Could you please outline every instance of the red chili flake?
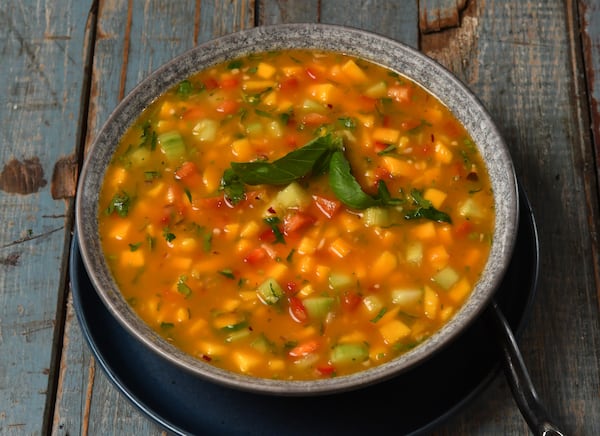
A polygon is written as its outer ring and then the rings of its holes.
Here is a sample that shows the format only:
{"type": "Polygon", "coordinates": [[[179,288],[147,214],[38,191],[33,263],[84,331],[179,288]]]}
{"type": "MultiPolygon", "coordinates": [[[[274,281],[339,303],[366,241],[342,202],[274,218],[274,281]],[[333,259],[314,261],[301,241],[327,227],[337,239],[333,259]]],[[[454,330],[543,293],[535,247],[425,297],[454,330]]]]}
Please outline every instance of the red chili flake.
{"type": "Polygon", "coordinates": [[[276,212],[274,208],[273,207],[269,207],[268,210],[268,212],[272,214],[276,214],[276,212]]]}

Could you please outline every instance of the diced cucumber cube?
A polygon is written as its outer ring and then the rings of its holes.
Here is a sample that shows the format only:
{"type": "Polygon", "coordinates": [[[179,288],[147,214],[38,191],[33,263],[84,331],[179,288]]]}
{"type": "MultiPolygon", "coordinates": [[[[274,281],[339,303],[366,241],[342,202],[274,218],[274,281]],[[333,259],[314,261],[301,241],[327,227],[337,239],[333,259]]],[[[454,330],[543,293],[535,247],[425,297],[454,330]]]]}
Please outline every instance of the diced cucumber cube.
{"type": "Polygon", "coordinates": [[[481,208],[473,198],[469,198],[462,202],[459,206],[458,211],[460,215],[467,219],[474,219],[472,218],[478,219],[483,217],[483,212],[481,208]]]}
{"type": "Polygon", "coordinates": [[[301,209],[307,207],[310,203],[312,201],[310,195],[297,182],[293,182],[278,192],[275,198],[275,202],[280,208],[284,209],[297,208],[301,209]]]}
{"type": "Polygon", "coordinates": [[[392,302],[397,305],[403,308],[411,307],[417,305],[422,300],[423,296],[423,292],[421,289],[411,288],[404,288],[402,289],[395,289],[391,291],[392,302]]]}
{"type": "Polygon", "coordinates": [[[192,132],[199,140],[203,142],[208,141],[215,141],[219,125],[217,121],[209,119],[202,119],[196,124],[192,130],[192,132]]]}
{"type": "Polygon", "coordinates": [[[391,225],[391,219],[390,210],[386,208],[380,207],[371,207],[364,210],[362,218],[364,223],[367,227],[387,227],[391,225]]]}
{"type": "Polygon", "coordinates": [[[371,98],[381,98],[387,96],[387,86],[385,82],[381,81],[371,86],[365,91],[365,95],[371,98]]]}
{"type": "Polygon", "coordinates": [[[369,357],[369,350],[366,344],[362,343],[345,343],[341,344],[334,346],[331,352],[331,362],[334,364],[346,364],[366,361],[369,357]]]}
{"type": "Polygon", "coordinates": [[[328,280],[329,281],[329,285],[332,289],[337,290],[342,290],[346,289],[355,285],[355,280],[352,275],[339,273],[331,273],[328,280]]]}
{"type": "Polygon", "coordinates": [[[257,292],[262,301],[270,305],[275,304],[284,296],[284,292],[282,288],[277,281],[273,278],[269,278],[259,285],[257,289],[257,292]]]}
{"type": "Polygon", "coordinates": [[[369,313],[374,314],[376,314],[380,312],[383,307],[383,302],[380,297],[379,297],[375,295],[368,295],[364,297],[362,301],[364,306],[365,306],[369,313]]]}
{"type": "Polygon", "coordinates": [[[333,307],[334,299],[333,297],[321,296],[317,296],[315,297],[308,297],[302,301],[305,307],[310,318],[322,319],[326,317],[333,307]]]}
{"type": "Polygon", "coordinates": [[[440,286],[446,290],[448,290],[458,281],[460,277],[458,273],[454,269],[450,267],[446,267],[434,275],[433,280],[440,286]]]}
{"type": "Polygon", "coordinates": [[[417,264],[417,265],[421,264],[423,257],[423,249],[421,241],[415,241],[411,243],[406,247],[406,260],[411,263],[417,264]]]}
{"type": "Polygon", "coordinates": [[[185,144],[181,135],[178,131],[171,131],[160,134],[158,137],[158,142],[162,151],[169,160],[175,160],[181,157],[185,154],[186,150],[185,144]]]}

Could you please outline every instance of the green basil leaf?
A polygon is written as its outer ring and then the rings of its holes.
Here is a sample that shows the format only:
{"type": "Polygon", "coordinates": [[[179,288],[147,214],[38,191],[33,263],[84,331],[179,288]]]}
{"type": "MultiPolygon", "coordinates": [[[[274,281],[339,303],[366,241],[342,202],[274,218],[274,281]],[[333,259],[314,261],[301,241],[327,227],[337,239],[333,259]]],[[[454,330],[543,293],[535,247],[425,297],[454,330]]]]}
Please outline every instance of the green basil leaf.
{"type": "Polygon", "coordinates": [[[240,182],[250,185],[266,184],[275,185],[284,185],[301,178],[313,172],[313,168],[320,168],[320,161],[333,151],[342,148],[342,139],[332,135],[325,135],[327,136],[318,137],[299,148],[272,162],[258,161],[241,163],[235,162],[231,162],[231,170],[240,182]]]}
{"type": "Polygon", "coordinates": [[[380,199],[375,199],[363,191],[359,183],[351,173],[350,165],[348,161],[345,157],[342,151],[335,151],[331,157],[329,171],[329,184],[337,198],[343,203],[349,207],[356,209],[365,209],[369,207],[380,206],[382,203],[380,199]]]}

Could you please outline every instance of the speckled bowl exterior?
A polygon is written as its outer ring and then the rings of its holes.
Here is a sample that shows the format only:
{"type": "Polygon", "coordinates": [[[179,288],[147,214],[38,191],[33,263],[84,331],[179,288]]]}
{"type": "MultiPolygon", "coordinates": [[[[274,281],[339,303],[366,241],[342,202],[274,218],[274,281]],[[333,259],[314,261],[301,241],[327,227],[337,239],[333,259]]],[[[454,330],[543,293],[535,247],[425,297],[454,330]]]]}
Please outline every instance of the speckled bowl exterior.
{"type": "Polygon", "coordinates": [[[201,377],[223,385],[252,392],[292,396],[326,394],[352,390],[389,379],[425,361],[462,333],[483,312],[499,285],[508,266],[516,239],[518,218],[518,193],[515,172],[509,152],[490,116],[475,96],[454,76],[434,61],[411,48],[385,37],[352,28],[318,24],[291,24],[255,28],[225,36],[205,43],[170,61],[148,77],[123,99],[99,132],[82,168],[76,204],[76,228],[85,267],[96,291],[115,318],[136,338],[164,358],[201,377]],[[386,67],[414,80],[440,99],[464,125],[479,149],[487,165],[495,198],[496,225],[489,259],[481,279],[465,304],[446,326],[413,350],[387,363],[352,375],[311,381],[284,381],[256,378],[233,373],[214,367],[179,350],[150,329],[133,311],[122,296],[105,261],[98,231],[98,199],[105,172],[121,137],[150,103],[170,87],[196,72],[225,61],[252,53],[292,48],[334,51],[356,56],[386,67]]]}

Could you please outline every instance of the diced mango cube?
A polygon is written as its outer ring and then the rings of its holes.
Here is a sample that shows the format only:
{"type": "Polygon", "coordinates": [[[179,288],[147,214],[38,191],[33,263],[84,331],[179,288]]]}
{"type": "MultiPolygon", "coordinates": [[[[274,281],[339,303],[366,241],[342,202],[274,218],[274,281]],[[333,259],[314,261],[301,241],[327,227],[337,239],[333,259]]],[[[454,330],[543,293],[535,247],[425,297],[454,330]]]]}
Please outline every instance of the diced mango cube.
{"type": "Polygon", "coordinates": [[[449,164],[452,160],[453,156],[452,151],[441,142],[436,142],[434,147],[435,157],[438,162],[445,164],[449,164]]]}
{"type": "Polygon", "coordinates": [[[396,129],[382,127],[378,127],[373,130],[373,139],[376,141],[387,144],[396,144],[399,140],[400,135],[400,131],[396,129]]]}
{"type": "Polygon", "coordinates": [[[233,155],[241,161],[246,161],[250,160],[253,156],[253,150],[249,141],[248,138],[242,138],[232,141],[231,148],[233,155]]]}
{"type": "Polygon", "coordinates": [[[237,363],[239,371],[243,373],[247,373],[260,362],[259,358],[243,352],[237,352],[233,354],[233,360],[237,363]]]}
{"type": "Polygon", "coordinates": [[[424,191],[423,197],[427,200],[430,201],[435,208],[438,209],[440,208],[447,196],[445,192],[435,188],[429,188],[424,191]]]}
{"type": "Polygon", "coordinates": [[[263,90],[274,87],[276,84],[276,82],[272,80],[249,80],[242,83],[242,88],[247,91],[258,91],[263,90]]]}
{"type": "Polygon", "coordinates": [[[222,175],[222,171],[214,165],[208,165],[204,170],[202,179],[205,186],[208,192],[214,192],[219,188],[222,175]]]}
{"type": "Polygon", "coordinates": [[[436,270],[440,270],[446,267],[448,263],[450,257],[444,245],[438,243],[438,245],[428,248],[426,252],[426,257],[432,267],[436,270]]]}
{"type": "Polygon", "coordinates": [[[425,240],[434,238],[436,236],[436,232],[434,223],[429,221],[418,225],[413,228],[411,232],[413,236],[420,240],[425,240]]]}
{"type": "Polygon", "coordinates": [[[328,250],[339,258],[343,258],[349,254],[352,250],[352,245],[342,238],[338,237],[329,246],[328,250]]]}
{"type": "Polygon", "coordinates": [[[439,296],[436,291],[429,287],[430,286],[425,286],[424,291],[424,300],[423,298],[424,313],[426,317],[432,320],[437,318],[440,308],[440,303],[439,296]]]}
{"type": "Polygon", "coordinates": [[[408,326],[398,319],[393,320],[388,322],[380,327],[379,331],[384,340],[388,344],[393,344],[404,338],[410,336],[411,330],[408,326]]]}
{"type": "Polygon", "coordinates": [[[317,241],[313,238],[306,236],[304,237],[303,237],[299,244],[297,249],[298,253],[308,255],[314,254],[317,249],[317,241]]]}
{"type": "Polygon", "coordinates": [[[136,268],[144,265],[145,258],[142,250],[130,251],[132,250],[128,250],[121,253],[120,261],[123,266],[136,268]]]}
{"type": "Polygon", "coordinates": [[[271,371],[277,372],[278,371],[283,371],[285,368],[285,363],[286,362],[281,359],[273,359],[269,360],[268,365],[271,371]]]}
{"type": "Polygon", "coordinates": [[[277,280],[279,280],[284,277],[288,270],[289,269],[287,265],[283,263],[277,263],[271,267],[268,272],[267,275],[277,280]]]}
{"type": "Polygon", "coordinates": [[[110,238],[118,240],[124,240],[127,236],[129,232],[131,226],[131,222],[123,220],[114,224],[111,229],[109,234],[110,238]]]}
{"type": "Polygon", "coordinates": [[[331,103],[335,96],[337,89],[334,85],[329,83],[324,83],[326,84],[322,84],[312,85],[309,89],[309,94],[322,103],[331,103]]]}
{"type": "Polygon", "coordinates": [[[370,272],[372,277],[376,280],[380,280],[384,278],[393,271],[397,267],[398,261],[397,256],[390,251],[386,250],[379,255],[376,259],[372,265],[370,272]]]}
{"type": "Polygon", "coordinates": [[[256,75],[262,78],[263,79],[268,79],[272,77],[275,73],[276,72],[276,68],[270,64],[264,62],[260,62],[257,68],[256,75]]]}
{"type": "Polygon", "coordinates": [[[412,178],[417,174],[417,170],[415,169],[414,165],[406,160],[397,158],[392,156],[383,156],[381,159],[384,168],[386,168],[391,175],[395,177],[401,176],[405,177],[412,178]]]}
{"type": "Polygon", "coordinates": [[[461,303],[465,300],[471,291],[472,287],[468,279],[463,277],[455,284],[451,288],[448,293],[448,297],[456,304],[461,303]]]}
{"type": "Polygon", "coordinates": [[[356,83],[362,83],[367,82],[368,78],[365,72],[352,60],[348,60],[341,68],[347,77],[352,81],[356,83]]]}

